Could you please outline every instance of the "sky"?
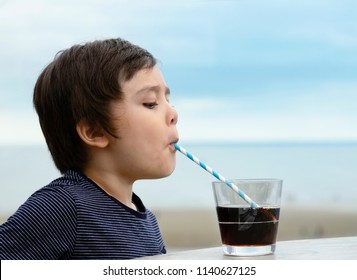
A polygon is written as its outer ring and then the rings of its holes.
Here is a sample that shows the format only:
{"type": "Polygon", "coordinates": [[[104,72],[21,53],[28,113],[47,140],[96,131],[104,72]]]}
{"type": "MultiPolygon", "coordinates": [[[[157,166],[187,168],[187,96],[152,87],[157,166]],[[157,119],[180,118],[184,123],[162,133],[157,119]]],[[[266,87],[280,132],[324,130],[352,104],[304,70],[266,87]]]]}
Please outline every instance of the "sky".
{"type": "Polygon", "coordinates": [[[0,0],[0,144],[40,144],[44,141],[32,103],[33,87],[40,72],[53,58],[57,52],[76,44],[99,39],[122,37],[149,50],[160,62],[160,67],[171,90],[171,101],[180,115],[178,125],[181,140],[194,142],[209,141],[357,141],[357,0],[317,0],[313,1],[253,0],[217,1],[211,0],[183,0],[179,1],[151,0],[146,1],[132,0],[89,0],[85,1],[67,0],[32,0],[0,0]]]}

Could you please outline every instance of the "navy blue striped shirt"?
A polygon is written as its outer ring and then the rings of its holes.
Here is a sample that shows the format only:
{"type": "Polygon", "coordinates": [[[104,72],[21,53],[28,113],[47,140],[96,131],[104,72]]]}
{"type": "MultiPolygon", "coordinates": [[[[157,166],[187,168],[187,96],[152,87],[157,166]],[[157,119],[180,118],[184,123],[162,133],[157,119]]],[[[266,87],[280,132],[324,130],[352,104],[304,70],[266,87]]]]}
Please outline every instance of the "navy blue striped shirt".
{"type": "Polygon", "coordinates": [[[39,260],[46,259],[129,259],[139,257],[166,253],[164,243],[154,214],[145,208],[139,197],[133,194],[133,203],[137,206],[138,211],[133,210],[107,194],[93,182],[81,173],[72,170],[67,172],[61,177],[34,193],[5,223],[0,226],[0,259],[35,259],[39,260]]]}

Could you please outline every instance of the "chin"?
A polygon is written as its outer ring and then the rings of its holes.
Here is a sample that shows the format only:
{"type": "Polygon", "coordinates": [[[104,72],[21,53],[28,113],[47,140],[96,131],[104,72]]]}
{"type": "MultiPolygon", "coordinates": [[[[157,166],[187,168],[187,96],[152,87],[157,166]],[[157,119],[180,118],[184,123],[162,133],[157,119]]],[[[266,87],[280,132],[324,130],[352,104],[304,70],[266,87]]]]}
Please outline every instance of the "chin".
{"type": "Polygon", "coordinates": [[[164,178],[170,176],[174,171],[176,166],[174,163],[174,165],[169,167],[164,170],[161,170],[155,174],[152,175],[154,176],[150,179],[157,179],[164,178]]]}
{"type": "Polygon", "coordinates": [[[170,175],[174,172],[175,168],[172,168],[164,177],[170,176],[170,175]]]}

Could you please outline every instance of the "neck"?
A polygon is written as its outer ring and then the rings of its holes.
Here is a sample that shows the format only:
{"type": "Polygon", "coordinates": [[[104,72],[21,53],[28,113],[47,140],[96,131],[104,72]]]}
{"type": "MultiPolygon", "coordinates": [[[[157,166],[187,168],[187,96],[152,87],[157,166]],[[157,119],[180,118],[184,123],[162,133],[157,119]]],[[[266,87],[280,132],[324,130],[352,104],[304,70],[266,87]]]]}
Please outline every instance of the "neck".
{"type": "Polygon", "coordinates": [[[97,168],[93,169],[88,167],[84,170],[84,174],[93,181],[106,193],[122,203],[132,209],[137,210],[135,206],[132,201],[132,196],[133,182],[130,182],[122,178],[117,174],[113,174],[112,172],[106,172],[105,170],[101,170],[97,168]]]}

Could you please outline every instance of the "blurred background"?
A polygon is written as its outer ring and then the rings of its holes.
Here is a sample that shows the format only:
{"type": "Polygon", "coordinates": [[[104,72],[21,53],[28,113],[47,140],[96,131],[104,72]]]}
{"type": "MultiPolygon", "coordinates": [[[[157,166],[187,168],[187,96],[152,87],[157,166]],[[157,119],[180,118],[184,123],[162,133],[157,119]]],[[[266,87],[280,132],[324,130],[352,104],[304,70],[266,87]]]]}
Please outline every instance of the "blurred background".
{"type": "MultiPolygon", "coordinates": [[[[0,214],[2,223],[36,190],[60,175],[54,166],[44,141],[32,103],[33,87],[40,72],[54,57],[57,52],[76,44],[99,39],[122,37],[147,49],[159,59],[160,67],[171,90],[171,101],[179,113],[180,144],[228,178],[257,178],[272,177],[284,179],[281,220],[278,239],[282,240],[357,235],[357,2],[353,0],[282,1],[244,0],[184,0],[178,1],[150,0],[146,1],[132,0],[82,1],[70,0],[0,0],[0,214]]],[[[168,248],[174,250],[215,246],[220,244],[211,183],[215,179],[178,153],[177,167],[172,176],[160,180],[136,182],[135,189],[146,205],[156,213],[168,248]]]]}

